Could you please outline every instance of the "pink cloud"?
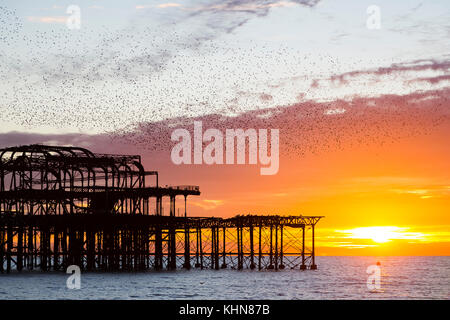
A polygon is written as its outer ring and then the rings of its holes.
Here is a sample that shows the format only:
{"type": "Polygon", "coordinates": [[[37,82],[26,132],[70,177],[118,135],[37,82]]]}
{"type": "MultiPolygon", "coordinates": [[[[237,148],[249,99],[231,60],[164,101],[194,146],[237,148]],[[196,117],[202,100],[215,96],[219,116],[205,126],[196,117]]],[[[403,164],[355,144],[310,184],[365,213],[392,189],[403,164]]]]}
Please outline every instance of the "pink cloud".
{"type": "Polygon", "coordinates": [[[63,16],[28,16],[27,19],[27,21],[31,22],[40,23],[66,23],[67,17],[63,16]]]}

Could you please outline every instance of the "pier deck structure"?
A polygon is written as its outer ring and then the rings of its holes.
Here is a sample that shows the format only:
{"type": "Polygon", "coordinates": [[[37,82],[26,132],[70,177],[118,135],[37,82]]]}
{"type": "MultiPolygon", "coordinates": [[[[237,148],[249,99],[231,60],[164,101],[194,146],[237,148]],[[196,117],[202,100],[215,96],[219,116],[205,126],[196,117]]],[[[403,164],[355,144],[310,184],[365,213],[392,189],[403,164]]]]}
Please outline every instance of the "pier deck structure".
{"type": "Polygon", "coordinates": [[[158,172],[145,170],[138,155],[123,155],[95,154],[85,148],[41,145],[28,145],[0,149],[0,272],[6,272],[39,269],[43,271],[64,270],[70,265],[76,265],[86,271],[130,271],[174,269],[180,268],[219,269],[229,268],[236,269],[280,270],[288,267],[301,270],[318,268],[315,261],[315,226],[322,217],[297,215],[238,215],[231,218],[193,217],[187,215],[187,197],[200,195],[199,186],[160,186],[158,172]],[[184,212],[177,214],[176,197],[183,199],[184,212]],[[168,215],[164,214],[163,204],[165,199],[169,206],[168,215]]]}

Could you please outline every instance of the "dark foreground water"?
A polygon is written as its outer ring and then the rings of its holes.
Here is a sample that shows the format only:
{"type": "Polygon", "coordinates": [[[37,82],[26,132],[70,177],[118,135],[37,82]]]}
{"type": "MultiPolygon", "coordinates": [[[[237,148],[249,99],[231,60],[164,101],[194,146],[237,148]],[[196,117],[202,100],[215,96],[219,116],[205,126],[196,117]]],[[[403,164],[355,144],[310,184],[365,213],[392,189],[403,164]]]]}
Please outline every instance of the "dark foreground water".
{"type": "Polygon", "coordinates": [[[0,299],[450,299],[450,257],[317,257],[318,270],[292,270],[274,271],[198,270],[166,272],[118,273],[82,273],[81,278],[81,290],[67,289],[66,282],[69,275],[62,273],[51,273],[29,272],[0,275],[0,299]],[[367,267],[375,264],[378,260],[381,264],[381,288],[377,290],[369,290],[367,286],[367,267]]]}

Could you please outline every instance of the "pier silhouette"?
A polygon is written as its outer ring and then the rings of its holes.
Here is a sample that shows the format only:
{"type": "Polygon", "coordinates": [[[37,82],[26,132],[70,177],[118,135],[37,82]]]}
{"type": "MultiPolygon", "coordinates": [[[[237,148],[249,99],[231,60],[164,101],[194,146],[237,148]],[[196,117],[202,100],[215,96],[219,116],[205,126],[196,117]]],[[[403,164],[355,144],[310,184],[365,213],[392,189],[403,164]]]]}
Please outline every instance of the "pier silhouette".
{"type": "Polygon", "coordinates": [[[29,145],[0,149],[0,272],[6,272],[39,269],[43,271],[64,270],[70,265],[76,265],[86,271],[129,271],[174,269],[181,268],[238,269],[279,270],[287,267],[301,270],[318,268],[315,261],[315,226],[322,216],[238,215],[231,218],[199,217],[189,217],[187,211],[187,197],[200,195],[199,186],[160,186],[158,171],[145,171],[139,155],[95,154],[85,148],[42,145],[29,145]],[[184,215],[176,216],[176,197],[183,197],[184,215]],[[163,198],[169,199],[169,215],[164,215],[163,198]]]}

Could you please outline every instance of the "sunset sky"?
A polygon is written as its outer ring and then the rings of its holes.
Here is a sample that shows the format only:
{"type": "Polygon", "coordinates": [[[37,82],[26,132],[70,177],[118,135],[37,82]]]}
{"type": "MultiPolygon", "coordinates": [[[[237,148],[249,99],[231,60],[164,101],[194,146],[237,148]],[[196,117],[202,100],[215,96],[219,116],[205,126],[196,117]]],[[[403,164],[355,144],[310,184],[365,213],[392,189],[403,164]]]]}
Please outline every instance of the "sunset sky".
{"type": "Polygon", "coordinates": [[[95,152],[140,154],[147,169],[160,171],[160,184],[199,185],[203,195],[188,199],[190,216],[232,216],[238,214],[297,214],[326,216],[317,227],[317,255],[450,255],[450,249],[450,32],[450,3],[444,0],[426,1],[305,0],[287,1],[264,0],[138,1],[85,0],[65,1],[6,1],[0,3],[0,146],[39,143],[83,146],[95,152]],[[203,128],[280,129],[280,168],[275,176],[260,176],[259,165],[173,165],[170,158],[172,131],[177,128],[192,130],[194,120],[203,122],[203,128]],[[81,12],[80,29],[68,29],[68,5],[77,5],[81,12]],[[371,4],[380,9],[379,29],[367,28],[371,4]]]}

